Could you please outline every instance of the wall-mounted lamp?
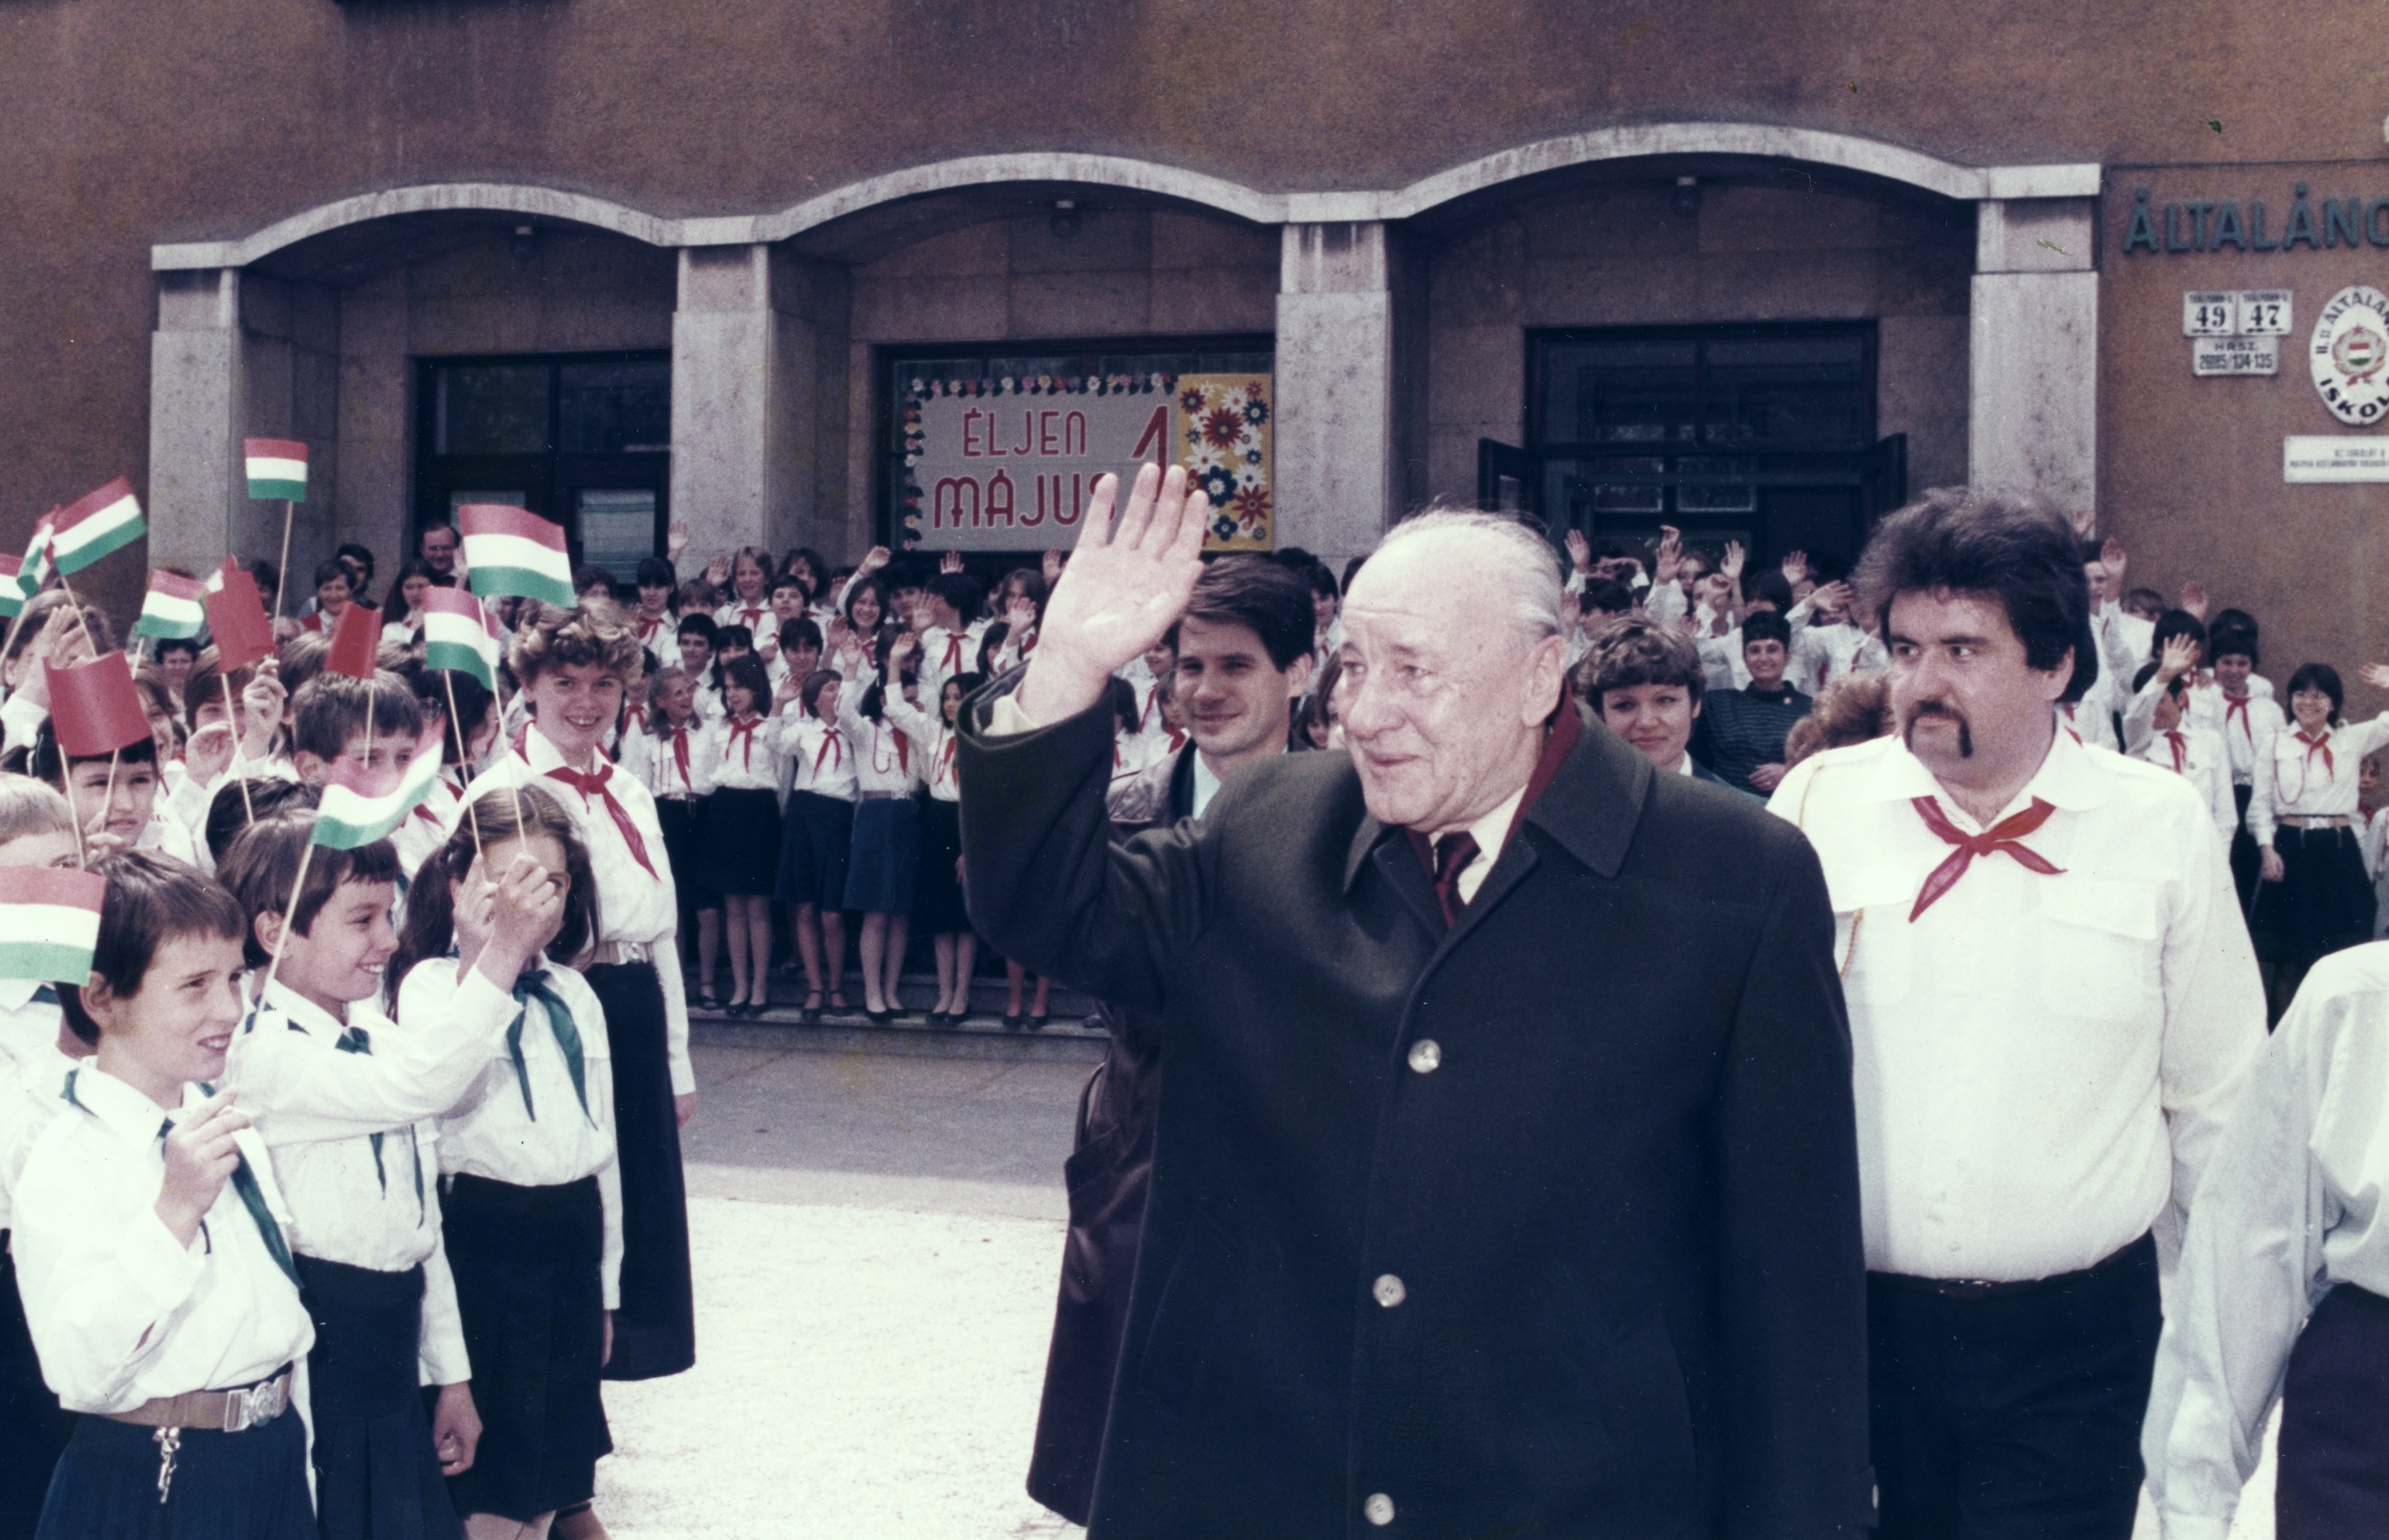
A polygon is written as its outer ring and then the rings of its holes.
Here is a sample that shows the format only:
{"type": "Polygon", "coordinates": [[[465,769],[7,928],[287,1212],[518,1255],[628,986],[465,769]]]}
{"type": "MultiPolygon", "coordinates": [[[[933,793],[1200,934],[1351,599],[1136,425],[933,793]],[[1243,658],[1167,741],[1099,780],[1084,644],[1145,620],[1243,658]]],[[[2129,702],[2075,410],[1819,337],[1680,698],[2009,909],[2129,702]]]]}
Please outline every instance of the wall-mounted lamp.
{"type": "Polygon", "coordinates": [[[1684,174],[1676,178],[1672,203],[1675,212],[1681,217],[1695,218],[1701,212],[1703,195],[1698,177],[1684,174]]]}
{"type": "Polygon", "coordinates": [[[519,224],[513,227],[509,243],[510,255],[518,262],[529,263],[536,255],[536,234],[534,226],[528,224],[519,224]]]}
{"type": "Polygon", "coordinates": [[[1057,238],[1067,239],[1078,234],[1081,224],[1081,216],[1075,199],[1061,198],[1055,200],[1051,219],[1051,230],[1057,238]]]}

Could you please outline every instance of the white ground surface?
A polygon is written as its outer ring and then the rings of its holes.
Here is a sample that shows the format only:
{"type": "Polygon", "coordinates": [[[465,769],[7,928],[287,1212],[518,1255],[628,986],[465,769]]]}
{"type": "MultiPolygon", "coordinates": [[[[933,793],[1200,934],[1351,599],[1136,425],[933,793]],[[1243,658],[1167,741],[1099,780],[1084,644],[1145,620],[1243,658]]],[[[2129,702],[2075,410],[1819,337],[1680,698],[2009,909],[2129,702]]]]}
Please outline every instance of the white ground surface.
{"type": "MultiPolygon", "coordinates": [[[[687,1139],[698,1342],[696,1368],[671,1380],[607,1388],[617,1454],[598,1467],[598,1510],[619,1540],[796,1536],[859,1540],[994,1540],[1080,1534],[1027,1497],[1024,1489],[1064,1232],[1060,1169],[1084,1064],[946,1062],[786,1050],[753,1034],[700,1042],[696,1054],[703,1102],[687,1139]]],[[[2272,1469],[2268,1456],[2244,1495],[2233,1540],[2271,1540],[2272,1469]]],[[[2158,1539],[2145,1501],[2136,1540],[2158,1539]]]]}

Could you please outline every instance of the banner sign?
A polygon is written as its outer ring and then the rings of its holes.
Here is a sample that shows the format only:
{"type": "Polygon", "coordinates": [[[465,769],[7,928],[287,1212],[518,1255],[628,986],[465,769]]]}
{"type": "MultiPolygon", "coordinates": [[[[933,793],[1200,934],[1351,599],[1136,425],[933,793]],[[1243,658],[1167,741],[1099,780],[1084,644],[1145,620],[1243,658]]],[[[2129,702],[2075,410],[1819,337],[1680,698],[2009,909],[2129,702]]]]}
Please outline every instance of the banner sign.
{"type": "Polygon", "coordinates": [[[1268,375],[1158,375],[912,382],[903,399],[905,545],[924,550],[1038,550],[1073,544],[1097,477],[1109,471],[1127,484],[1145,463],[1180,464],[1213,503],[1207,550],[1262,551],[1271,547],[1271,452],[1272,382],[1268,375]]]}

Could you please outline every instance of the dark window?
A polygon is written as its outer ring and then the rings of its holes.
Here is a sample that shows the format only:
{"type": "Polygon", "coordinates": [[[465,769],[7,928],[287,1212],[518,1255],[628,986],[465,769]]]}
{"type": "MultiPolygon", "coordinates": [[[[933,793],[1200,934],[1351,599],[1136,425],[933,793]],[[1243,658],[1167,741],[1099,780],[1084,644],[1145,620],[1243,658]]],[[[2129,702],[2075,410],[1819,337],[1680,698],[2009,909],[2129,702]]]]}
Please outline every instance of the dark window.
{"type": "Polygon", "coordinates": [[[454,508],[467,503],[504,503],[526,507],[563,525],[575,564],[605,567],[627,589],[641,557],[662,553],[670,502],[670,355],[658,353],[418,360],[419,424],[415,528],[454,517],[454,508]]]}

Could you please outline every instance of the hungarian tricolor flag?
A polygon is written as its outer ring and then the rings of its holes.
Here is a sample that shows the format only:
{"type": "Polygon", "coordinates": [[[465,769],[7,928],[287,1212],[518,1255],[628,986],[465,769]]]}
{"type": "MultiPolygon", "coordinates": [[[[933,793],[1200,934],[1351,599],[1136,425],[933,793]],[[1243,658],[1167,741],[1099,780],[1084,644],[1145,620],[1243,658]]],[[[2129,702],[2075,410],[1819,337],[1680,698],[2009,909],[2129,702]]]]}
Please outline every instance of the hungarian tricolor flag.
{"type": "Polygon", "coordinates": [[[15,555],[0,555],[0,619],[13,619],[21,613],[28,597],[18,581],[22,566],[22,558],[15,555]]]}
{"type": "Polygon", "coordinates": [[[305,501],[309,449],[303,441],[265,438],[248,438],[243,441],[249,496],[254,500],[305,501]]]}
{"type": "Polygon", "coordinates": [[[563,528],[522,508],[508,505],[466,504],[457,510],[469,587],[484,600],[511,594],[567,608],[576,602],[563,528]]]}
{"type": "Polygon", "coordinates": [[[51,722],[58,744],[69,759],[98,758],[150,737],[150,729],[124,653],[118,650],[63,669],[43,661],[50,695],[51,722]]]}
{"type": "Polygon", "coordinates": [[[53,570],[50,553],[50,541],[57,510],[54,508],[38,522],[20,563],[17,579],[19,588],[28,601],[38,593],[53,570]]]}
{"type": "Polygon", "coordinates": [[[0,888],[0,978],[83,985],[89,983],[107,882],[102,877],[71,868],[21,867],[11,870],[6,888],[0,888]]]}
{"type": "Polygon", "coordinates": [[[205,625],[204,582],[160,569],[152,573],[139,617],[132,630],[132,636],[164,639],[196,639],[205,625]]]}
{"type": "Polygon", "coordinates": [[[351,850],[386,837],[428,795],[440,775],[442,756],[438,729],[428,731],[418,741],[398,784],[387,793],[370,796],[346,783],[349,772],[337,772],[335,781],[325,786],[311,833],[311,843],[331,848],[351,850]]]}
{"type": "Polygon", "coordinates": [[[352,602],[343,608],[332,632],[328,655],[324,667],[326,671],[370,681],[376,672],[382,623],[379,611],[352,602]]]}
{"type": "Polygon", "coordinates": [[[451,670],[466,673],[494,693],[500,651],[498,640],[479,600],[466,591],[434,586],[426,590],[423,601],[425,667],[433,670],[451,670]]]}
{"type": "Polygon", "coordinates": [[[77,500],[56,515],[48,548],[57,571],[65,576],[79,572],[143,536],[146,531],[141,507],[127,478],[121,477],[77,500]]]}
{"type": "Polygon", "coordinates": [[[265,614],[261,592],[252,575],[228,559],[206,582],[203,603],[220,672],[227,675],[275,654],[271,625],[265,614]]]}

